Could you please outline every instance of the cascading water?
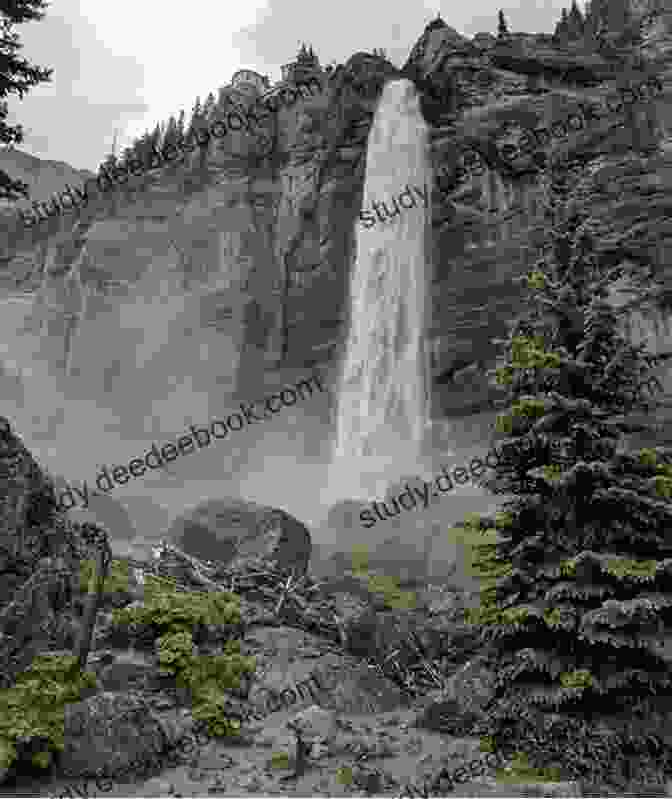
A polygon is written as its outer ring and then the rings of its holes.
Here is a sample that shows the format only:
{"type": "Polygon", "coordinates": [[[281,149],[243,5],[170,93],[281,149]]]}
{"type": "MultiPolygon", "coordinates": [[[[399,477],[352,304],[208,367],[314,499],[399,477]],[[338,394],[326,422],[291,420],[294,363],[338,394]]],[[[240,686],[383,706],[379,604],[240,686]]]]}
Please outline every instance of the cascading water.
{"type": "Polygon", "coordinates": [[[385,85],[369,135],[362,208],[369,210],[377,202],[390,216],[368,228],[358,223],[356,234],[356,256],[351,283],[350,327],[338,385],[337,426],[333,465],[340,463],[352,479],[357,471],[357,487],[364,492],[365,473],[385,472],[384,485],[417,465],[430,415],[430,374],[426,341],[430,310],[431,267],[430,263],[432,170],[429,155],[429,128],[422,115],[419,95],[412,81],[398,80],[385,85]],[[426,203],[419,201],[413,207],[399,206],[398,197],[408,186],[414,194],[426,191],[426,203]]]}

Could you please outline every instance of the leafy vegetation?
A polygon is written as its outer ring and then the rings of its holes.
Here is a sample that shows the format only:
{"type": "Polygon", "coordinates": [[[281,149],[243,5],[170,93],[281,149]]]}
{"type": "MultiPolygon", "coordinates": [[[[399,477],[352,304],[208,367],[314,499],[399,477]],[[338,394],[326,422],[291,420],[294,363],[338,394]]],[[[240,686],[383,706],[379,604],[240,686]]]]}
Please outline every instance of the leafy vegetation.
{"type": "Polygon", "coordinates": [[[542,782],[556,782],[560,781],[560,769],[556,768],[534,768],[529,765],[527,756],[523,753],[517,752],[512,759],[510,768],[497,769],[496,773],[498,782],[517,784],[519,783],[542,782]]]}
{"type": "MultiPolygon", "coordinates": [[[[111,594],[128,592],[129,588],[129,565],[127,561],[119,560],[111,560],[109,573],[103,584],[103,594],[109,595],[111,594]]],[[[92,592],[95,579],[96,569],[96,565],[94,559],[85,559],[81,561],[80,570],[80,587],[83,592],[92,592]]]]}
{"type": "Polygon", "coordinates": [[[290,761],[289,754],[286,752],[274,752],[271,757],[271,767],[278,769],[288,769],[290,761]]]}
{"type": "Polygon", "coordinates": [[[67,703],[80,701],[83,690],[97,686],[95,676],[88,672],[72,672],[77,660],[74,656],[42,656],[35,659],[28,670],[22,673],[11,688],[0,691],[0,767],[9,767],[18,759],[18,742],[41,739],[44,745],[32,758],[33,765],[39,768],[49,767],[54,751],[62,751],[64,747],[64,708],[67,703]]]}
{"type": "Polygon", "coordinates": [[[366,577],[368,590],[382,599],[385,608],[393,610],[412,609],[416,607],[416,596],[415,592],[401,590],[398,579],[384,575],[369,575],[368,568],[368,551],[365,545],[353,546],[351,559],[353,575],[366,577]]]}
{"type": "Polygon", "coordinates": [[[240,677],[246,673],[253,673],[256,667],[255,658],[240,655],[240,640],[226,641],[223,654],[214,656],[199,655],[192,632],[204,625],[234,625],[240,621],[240,599],[236,594],[225,592],[201,593],[181,593],[148,575],[145,584],[145,604],[136,608],[125,608],[112,612],[115,624],[137,624],[149,626],[152,630],[159,663],[163,673],[175,675],[178,684],[189,689],[192,699],[192,716],[206,723],[212,736],[236,736],[240,730],[240,721],[226,717],[227,698],[223,691],[240,688],[240,677]]]}
{"type": "MultiPolygon", "coordinates": [[[[43,10],[47,7],[45,0],[4,0],[0,9],[0,142],[7,144],[23,142],[23,131],[21,125],[7,125],[8,105],[2,100],[10,94],[18,94],[21,100],[29,89],[37,84],[50,81],[53,69],[44,69],[32,66],[23,58],[17,58],[16,53],[22,47],[17,33],[13,32],[13,26],[27,22],[41,20],[44,16],[43,10]]],[[[0,170],[0,199],[8,199],[15,200],[29,197],[28,185],[24,182],[12,179],[4,171],[0,170]]]]}
{"type": "Polygon", "coordinates": [[[336,773],[336,778],[338,783],[347,786],[352,785],[354,780],[352,768],[348,766],[343,766],[338,769],[336,773]]]}

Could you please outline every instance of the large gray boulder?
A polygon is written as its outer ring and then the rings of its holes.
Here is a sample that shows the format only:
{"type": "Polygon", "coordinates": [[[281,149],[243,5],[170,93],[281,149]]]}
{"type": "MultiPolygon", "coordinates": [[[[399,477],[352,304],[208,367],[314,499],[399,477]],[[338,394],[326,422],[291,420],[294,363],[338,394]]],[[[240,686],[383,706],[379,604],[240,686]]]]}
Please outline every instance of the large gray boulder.
{"type": "Polygon", "coordinates": [[[66,705],[64,734],[65,746],[58,759],[58,771],[66,777],[92,777],[102,772],[110,778],[132,776],[156,760],[158,755],[175,745],[176,741],[188,732],[193,722],[186,713],[182,715],[180,729],[163,719],[137,691],[127,691],[123,693],[104,692],[83,701],[66,705]]]}
{"type": "Polygon", "coordinates": [[[257,555],[273,559],[281,571],[295,570],[297,574],[305,574],[309,565],[312,548],[310,532],[302,523],[284,511],[237,499],[207,500],[187,511],[174,521],[166,536],[167,541],[193,557],[219,564],[235,566],[236,562],[257,555]]]}

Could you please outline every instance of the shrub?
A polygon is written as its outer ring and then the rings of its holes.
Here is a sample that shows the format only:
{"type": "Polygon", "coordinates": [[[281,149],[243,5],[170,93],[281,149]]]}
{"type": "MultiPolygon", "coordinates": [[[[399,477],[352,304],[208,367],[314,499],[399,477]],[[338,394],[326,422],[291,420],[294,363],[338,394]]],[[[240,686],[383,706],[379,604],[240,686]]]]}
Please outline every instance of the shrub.
{"type": "Polygon", "coordinates": [[[11,688],[0,690],[0,767],[10,767],[18,758],[17,744],[40,738],[43,743],[43,750],[33,755],[32,762],[37,768],[46,768],[50,764],[53,752],[62,751],[64,747],[64,708],[67,703],[80,701],[83,690],[96,686],[96,676],[88,672],[74,671],[77,659],[73,656],[60,656],[44,655],[34,659],[28,670],[19,675],[11,688]]]}
{"type": "Polygon", "coordinates": [[[357,545],[352,548],[351,562],[353,575],[360,577],[366,577],[368,590],[382,599],[385,609],[406,610],[416,608],[416,596],[415,592],[401,590],[398,578],[381,575],[370,575],[368,569],[368,551],[366,545],[357,545]]]}
{"type": "Polygon", "coordinates": [[[290,759],[287,752],[277,752],[272,754],[271,759],[271,767],[278,769],[285,769],[289,768],[289,763],[290,759]]]}
{"type": "Polygon", "coordinates": [[[347,786],[352,785],[354,780],[352,768],[347,766],[337,768],[336,776],[337,782],[342,785],[347,786]]]}
{"type": "Polygon", "coordinates": [[[628,454],[619,444],[623,433],[645,428],[626,423],[626,413],[654,407],[646,374],[660,359],[627,342],[617,329],[617,313],[606,301],[608,286],[622,270],[601,271],[594,256],[595,231],[588,220],[571,214],[554,237],[553,252],[527,277],[533,310],[515,322],[506,340],[507,362],[496,371],[497,382],[508,387],[509,411],[500,416],[498,429],[508,440],[488,487],[514,495],[503,518],[470,518],[461,525],[472,533],[490,533],[491,541],[475,545],[475,565],[483,579],[480,608],[470,614],[470,622],[479,624],[482,644],[496,666],[496,691],[480,731],[503,746],[525,741],[543,765],[559,761],[576,776],[592,774],[609,781],[617,762],[635,760],[649,768],[658,756],[661,770],[667,760],[655,707],[672,686],[662,649],[672,641],[672,543],[668,534],[672,523],[672,450],[661,447],[628,454]],[[614,715],[614,707],[621,711],[625,724],[614,715]],[[598,719],[609,720],[604,728],[597,726],[598,719]]]}
{"type": "Polygon", "coordinates": [[[137,623],[150,626],[153,630],[158,661],[163,673],[175,675],[178,685],[188,688],[192,697],[192,716],[206,723],[209,731],[213,736],[238,735],[241,722],[226,717],[227,698],[223,691],[240,688],[240,675],[254,672],[256,665],[255,658],[240,655],[240,640],[230,640],[225,643],[223,654],[214,656],[199,655],[193,636],[193,629],[200,625],[231,625],[240,622],[239,596],[228,592],[198,593],[181,593],[150,577],[146,579],[146,601],[142,606],[114,611],[113,616],[115,623],[137,623]]]}
{"type": "MultiPolygon", "coordinates": [[[[129,588],[129,565],[127,561],[119,560],[112,560],[110,566],[110,571],[103,585],[103,594],[111,594],[128,592],[129,588]]],[[[80,589],[83,593],[92,591],[95,578],[96,566],[94,560],[90,559],[81,560],[80,571],[80,589]]]]}
{"type": "Polygon", "coordinates": [[[557,768],[547,768],[539,769],[531,767],[528,762],[527,756],[523,753],[517,752],[513,758],[510,767],[502,769],[497,769],[497,780],[500,782],[508,782],[516,784],[523,782],[556,782],[560,781],[560,770],[557,768]]]}

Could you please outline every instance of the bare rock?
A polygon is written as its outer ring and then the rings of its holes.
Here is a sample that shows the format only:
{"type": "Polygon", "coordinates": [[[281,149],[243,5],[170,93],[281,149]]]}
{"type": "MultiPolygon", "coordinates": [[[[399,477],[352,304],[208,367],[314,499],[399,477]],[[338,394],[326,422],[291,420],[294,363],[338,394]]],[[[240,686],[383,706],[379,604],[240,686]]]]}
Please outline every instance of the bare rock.
{"type": "Polygon", "coordinates": [[[97,674],[98,684],[102,691],[113,692],[132,690],[150,690],[159,688],[158,673],[158,668],[154,658],[137,652],[116,652],[105,662],[101,663],[97,674]]]}
{"type": "Polygon", "coordinates": [[[317,743],[329,743],[335,738],[338,730],[337,723],[337,716],[334,711],[326,710],[316,705],[312,705],[308,708],[294,715],[287,723],[288,728],[298,734],[304,742],[312,744],[317,743]]]}
{"type": "Polygon", "coordinates": [[[133,768],[138,764],[150,762],[167,747],[166,733],[159,717],[138,692],[129,691],[122,694],[107,692],[99,694],[84,701],[66,705],[65,712],[65,748],[59,758],[58,768],[63,775],[69,777],[81,777],[94,776],[102,771],[109,777],[119,777],[133,773],[133,768]]]}
{"type": "Polygon", "coordinates": [[[79,622],[76,605],[82,590],[79,579],[81,562],[86,558],[96,558],[100,548],[105,546],[106,533],[94,525],[73,523],[57,510],[53,481],[44,473],[5,419],[0,416],[0,676],[5,684],[11,685],[16,676],[27,668],[40,651],[51,649],[71,649],[78,637],[79,622]]]}
{"type": "Polygon", "coordinates": [[[489,701],[494,697],[496,675],[481,656],[475,656],[448,679],[445,690],[432,695],[425,700],[424,706],[416,718],[415,725],[421,728],[453,735],[468,735],[473,725],[482,719],[484,709],[489,701]]]}
{"type": "Polygon", "coordinates": [[[252,556],[261,556],[282,571],[295,569],[297,574],[305,574],[309,564],[312,547],[310,533],[303,524],[284,511],[236,499],[207,501],[186,512],[174,522],[168,533],[167,539],[188,554],[203,560],[234,567],[252,556]]]}
{"type": "Polygon", "coordinates": [[[56,555],[65,542],[65,531],[53,529],[56,506],[52,485],[19,437],[13,432],[7,419],[0,416],[0,608],[7,604],[17,589],[34,573],[41,558],[56,555]]]}
{"type": "Polygon", "coordinates": [[[302,631],[285,627],[251,629],[245,637],[245,654],[255,656],[257,666],[248,697],[250,703],[259,718],[281,711],[296,711],[312,705],[340,712],[383,712],[407,706],[408,700],[402,691],[391,681],[357,658],[342,654],[330,643],[302,631]]]}
{"type": "Polygon", "coordinates": [[[561,782],[534,782],[508,783],[492,778],[487,778],[474,783],[468,783],[464,785],[465,795],[474,796],[521,797],[566,797],[570,799],[581,797],[584,795],[578,782],[573,781],[561,782]]]}

